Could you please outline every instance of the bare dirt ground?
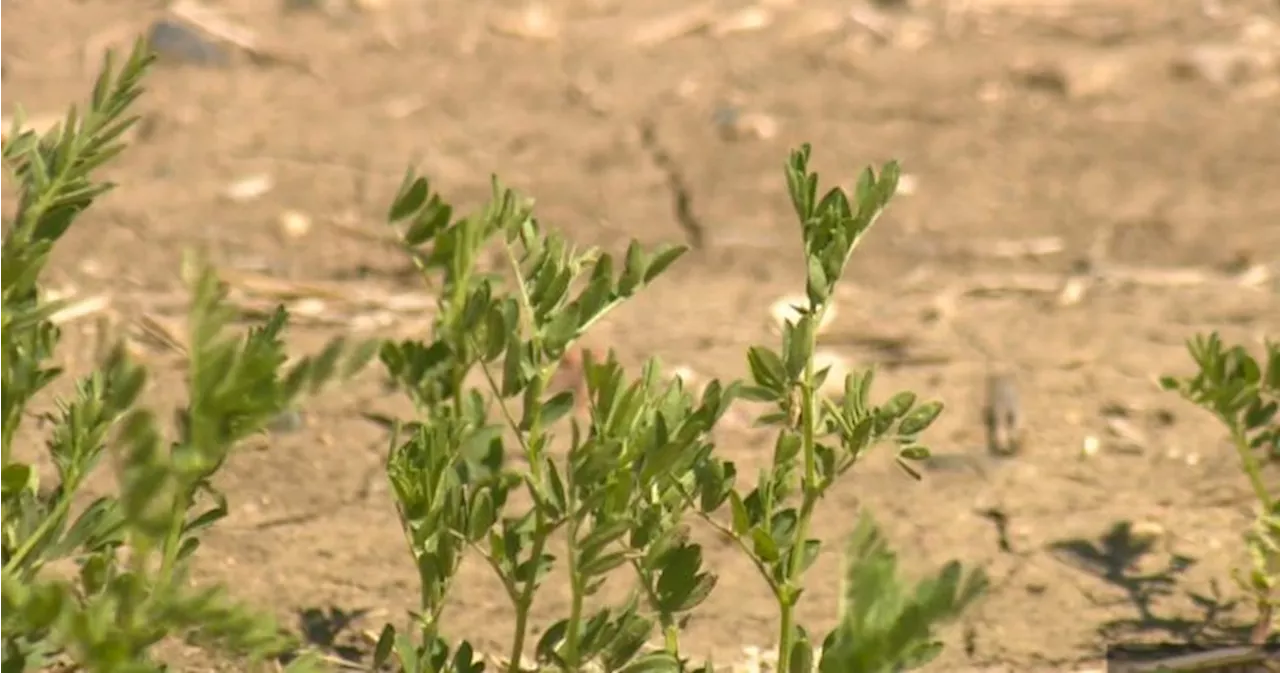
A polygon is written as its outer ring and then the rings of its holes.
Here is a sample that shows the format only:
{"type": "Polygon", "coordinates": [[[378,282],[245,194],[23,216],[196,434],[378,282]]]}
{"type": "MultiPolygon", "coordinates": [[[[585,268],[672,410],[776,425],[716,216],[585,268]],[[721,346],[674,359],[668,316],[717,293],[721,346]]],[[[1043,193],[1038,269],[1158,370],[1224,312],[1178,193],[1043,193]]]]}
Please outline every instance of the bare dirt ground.
{"type": "MultiPolygon", "coordinates": [[[[1231,453],[1211,419],[1152,385],[1155,374],[1187,369],[1183,339],[1212,328],[1254,347],[1280,327],[1280,68],[1280,8],[1272,1],[931,0],[871,4],[817,0],[456,2],[287,3],[229,0],[211,5],[217,15],[256,32],[269,59],[251,60],[230,46],[207,47],[203,65],[179,40],[148,81],[142,134],[109,173],[122,185],[79,225],[59,251],[51,282],[86,296],[105,294],[122,317],[181,320],[180,250],[199,246],[238,279],[358,284],[398,293],[421,289],[375,236],[405,166],[412,161],[463,209],[483,204],[491,172],[538,201],[541,218],[581,242],[618,250],[633,236],[646,243],[700,241],[702,246],[592,338],[633,365],[652,355],[715,377],[743,376],[745,346],[769,340],[767,306],[782,293],[803,289],[798,244],[781,170],[789,149],[808,140],[826,182],[850,184],[863,166],[897,157],[910,181],[853,261],[828,347],[857,364],[878,364],[881,397],[906,387],[949,403],[932,436],[935,452],[973,456],[968,468],[949,462],[914,484],[886,460],[871,459],[822,509],[818,532],[835,545],[853,527],[855,503],[872,508],[914,574],[953,558],[987,568],[995,585],[986,601],[945,634],[949,647],[934,670],[1095,670],[1109,641],[1182,641],[1205,630],[1204,596],[1242,560],[1237,534],[1250,520],[1250,502],[1231,453]],[[983,458],[982,380],[992,363],[1016,371],[1030,435],[1024,454],[999,464],[983,458]],[[1123,560],[1126,524],[1156,543],[1133,564],[1123,560]],[[1085,267],[1097,273],[1083,295],[1072,294],[1085,267]],[[676,213],[674,189],[689,197],[689,213],[676,213]],[[1173,566],[1172,583],[1151,580],[1173,566]]],[[[391,501],[378,475],[387,440],[359,411],[409,413],[371,374],[307,407],[303,427],[233,461],[222,478],[235,512],[201,549],[200,573],[296,624],[308,610],[357,614],[343,643],[412,609],[417,586],[391,501]]],[[[154,2],[9,1],[3,10],[4,112],[58,113],[86,95],[103,46],[125,45],[161,16],[154,2]]],[[[775,608],[745,560],[715,543],[707,551],[723,582],[687,633],[690,650],[727,662],[774,640],[775,608]]],[[[506,644],[510,617],[502,593],[481,567],[467,566],[450,616],[450,633],[493,651],[506,644]]],[[[422,322],[385,311],[324,323],[322,314],[301,315],[296,341],[310,348],[340,331],[412,334],[422,322]]],[[[816,567],[801,617],[816,630],[828,628],[835,616],[837,554],[816,567]]],[[[730,428],[719,446],[749,473],[767,456],[766,437],[730,428]]],[[[154,398],[172,404],[180,395],[180,374],[157,350],[154,398]]],[[[67,358],[83,363],[93,327],[89,319],[69,327],[67,358]]],[[[539,622],[566,610],[567,592],[550,584],[538,607],[539,622]]]]}

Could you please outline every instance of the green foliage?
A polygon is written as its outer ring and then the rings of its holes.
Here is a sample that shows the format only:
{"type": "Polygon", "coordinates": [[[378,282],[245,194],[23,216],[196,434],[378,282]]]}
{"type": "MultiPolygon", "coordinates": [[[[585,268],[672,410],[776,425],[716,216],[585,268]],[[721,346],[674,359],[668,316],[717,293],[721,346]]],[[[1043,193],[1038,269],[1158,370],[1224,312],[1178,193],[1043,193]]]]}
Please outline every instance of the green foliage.
{"type": "MultiPolygon", "coordinates": [[[[442,627],[453,581],[467,553],[483,558],[505,589],[516,617],[507,670],[523,670],[522,655],[532,649],[540,668],[638,673],[715,670],[710,663],[696,667],[681,650],[681,628],[717,586],[689,529],[694,518],[718,528],[749,557],[778,601],[780,672],[898,671],[924,664],[940,649],[934,630],[976,600],[986,580],[953,562],[912,588],[898,579],[895,556],[866,515],[849,545],[840,623],[818,652],[794,616],[808,570],[822,547],[808,532],[817,506],[829,489],[877,444],[893,444],[904,470],[929,454],[919,439],[944,408],[907,390],[875,403],[870,369],[849,375],[837,400],[820,393],[829,372],[814,365],[815,333],[850,257],[896,190],[897,166],[863,173],[852,196],[836,188],[819,196],[807,146],[792,154],[786,174],[806,256],[806,304],[784,329],[779,350],[755,345],[747,354],[751,380],[690,388],[651,359],[629,376],[613,352],[585,355],[581,386],[561,391],[551,385],[566,356],[596,322],[659,278],[686,250],[676,246],[647,251],[634,242],[621,257],[575,247],[534,218],[531,204],[494,181],[492,202],[476,216],[458,218],[424,178],[408,173],[387,215],[426,282],[439,289],[437,317],[427,338],[349,349],[341,340],[289,367],[282,340],[287,318],[283,310],[242,336],[228,333],[234,314],[212,269],[190,258],[183,270],[191,292],[187,398],[167,439],[152,413],[137,405],[147,374],[118,346],[96,371],[80,380],[71,399],[59,399],[45,447],[58,477],[45,489],[31,459],[15,451],[19,427],[44,389],[62,373],[53,363],[60,332],[52,319],[60,305],[42,299],[38,282],[52,247],[79,215],[112,186],[89,179],[93,170],[118,153],[149,57],[141,42],[117,74],[107,62],[83,119],[73,110],[63,125],[42,137],[14,127],[3,158],[20,185],[19,204],[3,243],[3,578],[3,671],[38,670],[57,663],[94,671],[159,671],[153,646],[179,636],[257,661],[277,655],[295,644],[270,620],[231,599],[222,587],[192,588],[189,565],[203,531],[226,515],[229,505],[212,481],[238,444],[332,378],[349,376],[376,353],[390,377],[416,404],[414,418],[386,421],[393,431],[386,469],[421,589],[410,632],[384,627],[372,663],[414,673],[483,671],[483,657],[466,642],[450,643],[442,627]],[[769,405],[758,421],[777,430],[773,459],[749,488],[739,484],[737,467],[718,456],[711,432],[739,399],[769,405]],[[568,571],[570,610],[529,644],[533,602],[557,561],[568,571]],[[83,505],[83,486],[106,455],[116,476],[117,491],[83,505]],[[594,608],[604,583],[632,578],[626,600],[594,608]],[[508,267],[500,274],[479,264],[487,247],[501,247],[508,267]]],[[[290,670],[312,666],[303,657],[290,670]]]]}
{"type": "Polygon", "coordinates": [[[936,576],[921,580],[909,594],[897,574],[897,560],[868,514],[864,514],[850,539],[845,562],[840,623],[824,642],[819,670],[823,673],[845,673],[849,671],[885,673],[924,666],[941,652],[942,645],[934,639],[934,626],[940,622],[956,618],[985,592],[988,582],[983,575],[976,573],[964,574],[958,562],[949,562],[936,576]]]}
{"type": "MultiPolygon", "coordinates": [[[[57,663],[99,672],[164,670],[150,655],[152,646],[173,635],[258,660],[283,652],[293,642],[272,621],[235,602],[221,587],[195,588],[188,581],[190,559],[199,546],[199,534],[227,514],[227,501],[210,481],[239,441],[262,430],[268,421],[342,369],[348,374],[359,366],[340,342],[288,368],[281,338],[287,317],[281,309],[268,323],[240,337],[227,334],[232,313],[210,268],[189,263],[186,270],[191,291],[187,404],[180,410],[172,440],[165,441],[153,413],[136,405],[147,375],[118,345],[96,371],[78,380],[71,398],[56,400],[56,412],[41,415],[52,425],[44,446],[57,474],[54,484],[43,487],[30,450],[19,456],[15,444],[19,428],[39,394],[63,372],[52,363],[60,332],[51,319],[60,304],[42,300],[38,281],[54,245],[83,211],[113,186],[92,180],[91,173],[123,149],[120,137],[135,120],[124,115],[141,91],[138,83],[153,58],[140,42],[117,73],[109,56],[83,117],[74,108],[60,126],[41,137],[15,124],[2,152],[21,189],[14,219],[7,221],[3,247],[2,367],[3,385],[2,552],[4,672],[43,670],[57,663]],[[116,477],[118,492],[84,503],[83,487],[105,457],[116,477]]],[[[292,668],[299,671],[309,663],[303,658],[292,668]]]]}
{"type": "MultiPolygon", "coordinates": [[[[679,642],[682,625],[716,586],[716,576],[704,567],[701,547],[688,536],[691,515],[715,525],[751,558],[780,604],[780,671],[811,672],[817,659],[809,636],[792,618],[803,591],[803,573],[816,559],[822,543],[806,536],[814,510],[828,489],[875,444],[893,442],[904,469],[929,454],[918,438],[941,413],[942,405],[903,391],[878,406],[871,401],[872,371],[849,375],[841,400],[826,399],[819,391],[829,372],[813,365],[816,330],[850,256],[896,189],[897,166],[863,173],[852,199],[838,188],[818,197],[817,175],[808,170],[809,148],[794,152],[786,172],[808,262],[807,298],[798,321],[785,326],[780,351],[757,345],[749,350],[750,384],[710,381],[699,394],[663,376],[658,361],[650,359],[633,380],[613,355],[585,357],[585,399],[547,388],[565,355],[594,323],[655,279],[685,251],[677,246],[646,252],[633,242],[621,260],[598,250],[578,250],[537,222],[531,206],[494,182],[492,204],[479,216],[458,218],[423,178],[408,174],[388,214],[427,282],[442,289],[431,339],[385,344],[380,356],[388,372],[419,406],[415,419],[398,421],[387,468],[422,588],[414,639],[387,625],[377,647],[376,665],[395,659],[405,671],[475,671],[482,667],[467,642],[451,649],[441,630],[451,584],[464,554],[480,554],[503,584],[516,616],[507,670],[520,671],[533,600],[553,564],[564,559],[572,600],[569,614],[547,628],[534,647],[538,665],[556,670],[690,671],[679,642]],[[772,405],[760,422],[779,427],[773,461],[749,491],[737,487],[737,467],[717,456],[710,432],[734,401],[743,398],[772,405]],[[584,604],[622,568],[634,577],[629,599],[588,614],[584,604]],[[476,262],[488,244],[502,247],[515,287],[504,292],[498,275],[481,271],[476,262]],[[515,467],[507,458],[512,440],[527,467],[515,467]],[[482,391],[465,386],[473,371],[487,383],[482,391]],[[553,435],[552,426],[566,417],[568,438],[553,435]],[[520,490],[532,505],[520,510],[512,503],[520,490]],[[663,647],[644,647],[656,630],[663,647]],[[555,535],[563,536],[559,557],[552,549],[555,535]],[[727,507],[730,526],[715,516],[727,507]],[[587,418],[570,417],[584,405],[587,418]]],[[[985,579],[951,564],[907,596],[895,573],[896,562],[868,518],[856,536],[843,621],[821,658],[821,670],[896,670],[924,663],[938,648],[931,634],[983,591],[985,579]]]]}
{"type": "MultiPolygon", "coordinates": [[[[818,198],[818,175],[808,169],[810,151],[807,145],[792,153],[786,174],[792,202],[799,222],[807,263],[806,292],[809,305],[799,307],[799,320],[784,325],[780,350],[755,345],[747,351],[752,383],[743,390],[744,396],[772,406],[758,421],[778,428],[772,464],[758,475],[755,487],[746,493],[732,488],[733,463],[709,459],[700,471],[701,512],[704,516],[727,499],[733,522],[725,531],[754,562],[780,605],[778,673],[809,673],[814,657],[811,635],[793,621],[794,609],[803,592],[804,574],[818,556],[823,542],[807,536],[814,511],[829,489],[875,446],[886,442],[895,445],[897,463],[914,479],[920,476],[910,464],[930,456],[919,437],[944,410],[940,401],[921,401],[914,392],[900,391],[880,406],[871,401],[872,369],[847,374],[841,400],[826,399],[820,392],[830,371],[814,365],[815,334],[853,250],[874,224],[895,191],[900,169],[891,162],[878,175],[868,168],[861,174],[852,196],[835,187],[818,198]]],[[[904,608],[892,555],[885,551],[874,524],[865,518],[854,537],[852,564],[846,578],[851,586],[864,586],[867,577],[875,589],[845,595],[857,605],[844,607],[842,624],[825,642],[839,647],[822,655],[821,670],[896,670],[928,661],[920,650],[936,626],[956,616],[986,585],[981,572],[962,576],[959,565],[949,565],[938,579],[929,580],[921,587],[946,586],[904,608]]]]}
{"type": "Polygon", "coordinates": [[[1188,350],[1199,371],[1191,377],[1163,377],[1160,384],[1164,389],[1177,392],[1187,400],[1213,414],[1226,429],[1240,461],[1241,470],[1249,481],[1259,509],[1255,524],[1244,534],[1252,566],[1246,574],[1237,573],[1235,579],[1252,597],[1260,615],[1252,635],[1255,642],[1261,644],[1280,624],[1280,590],[1280,501],[1263,480],[1259,452],[1274,456],[1280,453],[1280,343],[1268,341],[1264,345],[1265,359],[1260,362],[1240,345],[1225,347],[1216,332],[1206,336],[1197,336],[1188,342],[1188,350]]]}

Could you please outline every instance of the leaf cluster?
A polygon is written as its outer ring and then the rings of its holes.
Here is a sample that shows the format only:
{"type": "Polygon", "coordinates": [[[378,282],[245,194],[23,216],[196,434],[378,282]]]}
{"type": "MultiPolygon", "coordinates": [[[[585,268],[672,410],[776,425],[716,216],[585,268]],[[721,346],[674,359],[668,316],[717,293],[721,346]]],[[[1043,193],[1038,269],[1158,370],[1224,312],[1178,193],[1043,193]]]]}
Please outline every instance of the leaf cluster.
{"type": "Polygon", "coordinates": [[[3,466],[0,475],[0,549],[3,555],[3,667],[4,671],[45,670],[54,663],[97,671],[160,671],[151,650],[166,638],[177,636],[256,660],[274,656],[294,644],[272,621],[232,599],[222,587],[195,588],[188,580],[200,533],[228,514],[228,503],[211,480],[236,446],[301,397],[337,374],[352,374],[373,351],[333,343],[322,353],[287,366],[282,336],[287,317],[282,309],[264,325],[241,336],[227,334],[234,313],[226,306],[224,292],[210,268],[191,263],[187,275],[192,290],[187,395],[168,440],[153,412],[137,404],[148,377],[119,344],[92,373],[77,379],[71,396],[56,398],[53,412],[32,411],[41,393],[63,373],[53,362],[60,332],[52,319],[62,304],[43,299],[38,282],[53,247],[80,215],[113,186],[93,179],[92,172],[124,149],[120,137],[136,119],[124,115],[141,92],[139,83],[153,57],[140,41],[117,73],[109,54],[84,115],[73,109],[62,124],[42,136],[15,125],[3,149],[5,164],[20,186],[16,216],[5,222],[0,374],[3,378],[3,466]],[[19,451],[19,429],[32,414],[51,427],[43,446],[55,472],[53,483],[45,483],[27,451],[19,451]],[[117,492],[84,502],[84,484],[104,464],[116,476],[117,492]]]}
{"type": "Polygon", "coordinates": [[[1244,534],[1251,562],[1247,573],[1235,573],[1236,582],[1253,597],[1260,615],[1253,634],[1256,643],[1264,642],[1270,633],[1280,627],[1280,520],[1280,499],[1264,481],[1259,453],[1275,458],[1280,455],[1280,342],[1265,341],[1263,360],[1256,359],[1241,345],[1226,346],[1217,333],[1195,336],[1186,345],[1197,370],[1194,375],[1185,377],[1163,376],[1159,382],[1165,390],[1173,391],[1215,416],[1226,430],[1237,453],[1241,470],[1249,481],[1259,509],[1254,525],[1244,534]]]}
{"type": "MultiPolygon", "coordinates": [[[[822,543],[807,534],[817,505],[836,481],[876,444],[893,443],[903,469],[929,455],[920,438],[944,408],[905,390],[877,404],[870,370],[852,373],[835,399],[821,393],[830,371],[814,365],[815,335],[852,253],[896,191],[897,165],[862,173],[852,194],[833,188],[820,197],[807,146],[793,152],[785,171],[806,257],[806,304],[783,330],[781,348],[753,346],[746,355],[751,380],[691,387],[652,358],[629,376],[615,352],[585,353],[580,385],[558,390],[552,382],[585,333],[668,270],[687,250],[677,245],[648,250],[633,242],[621,256],[575,246],[540,223],[528,202],[494,180],[492,200],[478,215],[458,216],[425,178],[408,171],[386,217],[427,284],[439,291],[430,334],[414,339],[350,345],[335,340],[319,354],[290,362],[284,346],[285,310],[241,335],[230,331],[236,317],[212,268],[192,257],[183,268],[191,294],[186,396],[169,429],[139,403],[147,373],[118,345],[94,373],[77,380],[73,396],[57,399],[45,448],[57,474],[50,486],[16,449],[19,426],[60,370],[53,364],[59,333],[52,319],[61,305],[42,299],[38,281],[53,246],[80,214],[112,186],[92,179],[91,172],[122,150],[128,110],[151,58],[141,42],[118,72],[107,62],[83,118],[74,109],[63,125],[42,136],[14,127],[4,147],[4,163],[21,185],[17,214],[6,226],[3,249],[3,507],[3,670],[38,670],[57,662],[94,671],[158,671],[153,646],[179,636],[260,661],[296,645],[271,620],[230,598],[224,587],[194,588],[188,578],[201,534],[229,512],[214,479],[238,445],[330,380],[351,376],[376,355],[392,382],[416,404],[411,419],[381,419],[392,431],[386,468],[420,591],[410,630],[384,627],[372,663],[411,672],[483,672],[485,660],[467,641],[451,644],[444,629],[452,584],[466,554],[483,558],[505,589],[515,617],[507,671],[522,671],[528,649],[541,669],[638,673],[716,670],[712,663],[697,665],[680,649],[683,626],[718,584],[690,533],[691,516],[717,527],[751,559],[778,601],[780,670],[786,673],[901,670],[923,664],[939,651],[933,630],[974,602],[986,579],[953,563],[911,588],[897,576],[896,559],[869,516],[863,518],[848,550],[840,624],[817,651],[793,614],[822,543]],[[767,404],[759,423],[778,430],[772,460],[749,488],[739,483],[737,466],[719,456],[712,430],[738,400],[767,404]],[[527,647],[533,603],[557,562],[566,568],[571,608],[527,647]],[[117,490],[84,505],[84,483],[104,461],[116,477],[117,490]],[[626,600],[601,606],[600,589],[621,574],[633,580],[626,600]],[[481,265],[489,248],[498,247],[508,267],[503,275],[481,265]]],[[[314,662],[302,657],[289,667],[300,671],[314,662]]]]}
{"type": "MultiPolygon", "coordinates": [[[[837,188],[817,198],[817,175],[808,170],[809,147],[794,152],[786,171],[808,261],[807,300],[798,321],[784,326],[781,350],[758,346],[749,350],[750,382],[711,382],[693,391],[650,358],[633,380],[612,353],[585,355],[582,386],[552,391],[548,385],[583,333],[655,279],[685,252],[681,246],[646,252],[634,242],[620,260],[597,249],[579,250],[538,222],[531,205],[494,181],[491,204],[477,216],[458,218],[425,178],[408,173],[387,216],[429,285],[440,288],[438,311],[429,338],[384,344],[380,356],[389,375],[418,405],[415,419],[385,421],[396,429],[387,468],[422,589],[414,639],[387,626],[377,648],[378,665],[394,658],[404,670],[477,670],[481,666],[467,643],[450,649],[441,630],[451,584],[465,553],[480,554],[503,584],[516,617],[508,670],[519,671],[534,596],[557,561],[568,567],[571,613],[550,625],[533,647],[538,665],[556,670],[684,671],[692,665],[680,652],[680,629],[717,584],[689,530],[690,515],[706,520],[739,543],[775,594],[782,612],[781,647],[798,672],[811,670],[816,658],[807,633],[790,621],[802,591],[802,573],[815,561],[822,543],[805,535],[818,500],[872,445],[895,442],[903,466],[929,455],[918,439],[943,409],[905,390],[879,406],[871,402],[872,371],[849,375],[840,400],[819,394],[828,372],[813,365],[815,331],[853,250],[896,190],[897,166],[863,173],[852,198],[837,188]],[[737,486],[737,466],[718,457],[711,432],[732,404],[741,399],[772,405],[759,422],[779,428],[772,462],[748,491],[737,486]],[[588,613],[586,604],[617,571],[630,571],[634,585],[627,601],[588,613]],[[498,246],[509,267],[510,286],[477,264],[487,246],[498,246]],[[515,508],[517,491],[527,496],[532,507],[515,508]],[[720,524],[717,514],[727,506],[731,525],[720,524]],[[551,548],[556,535],[564,540],[558,556],[551,548]],[[644,647],[656,632],[663,647],[644,647]],[[487,384],[478,390],[466,384],[477,377],[487,384]]],[[[852,621],[831,637],[837,645],[821,662],[822,670],[834,670],[854,659],[892,667],[920,655],[932,629],[967,605],[984,587],[981,574],[962,576],[956,564],[919,587],[913,600],[900,596],[892,557],[878,541],[858,556],[884,588],[856,593],[859,614],[879,617],[852,621]]],[[[880,540],[869,519],[859,534],[880,540]]]]}

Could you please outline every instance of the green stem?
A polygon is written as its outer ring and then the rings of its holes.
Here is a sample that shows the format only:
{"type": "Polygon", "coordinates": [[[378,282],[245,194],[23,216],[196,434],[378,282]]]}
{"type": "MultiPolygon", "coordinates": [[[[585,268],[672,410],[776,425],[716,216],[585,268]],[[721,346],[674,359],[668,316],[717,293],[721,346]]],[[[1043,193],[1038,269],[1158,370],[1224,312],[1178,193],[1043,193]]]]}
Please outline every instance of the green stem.
{"type": "Polygon", "coordinates": [[[576,497],[577,491],[573,468],[576,452],[582,450],[575,433],[574,445],[571,449],[569,458],[566,462],[565,475],[567,534],[567,561],[571,593],[571,606],[565,648],[565,659],[571,670],[576,671],[581,669],[580,653],[581,627],[584,599],[586,594],[586,579],[582,574],[579,567],[580,551],[577,543],[583,515],[576,497]]]}
{"type": "MultiPolygon", "coordinates": [[[[1231,426],[1231,436],[1238,455],[1261,509],[1260,517],[1269,517],[1273,509],[1273,501],[1261,475],[1261,467],[1249,444],[1246,433],[1234,422],[1231,426]]],[[[1252,640],[1259,643],[1265,642],[1272,627],[1272,596],[1267,592],[1256,595],[1255,600],[1259,614],[1259,620],[1254,629],[1252,640]]],[[[1271,565],[1271,559],[1267,559],[1267,566],[1271,565]]]]}
{"type": "Polygon", "coordinates": [[[14,572],[25,564],[27,558],[41,541],[50,534],[51,530],[60,522],[65,520],[71,501],[72,489],[65,493],[56,505],[54,509],[41,523],[36,530],[8,560],[4,569],[9,572],[14,572]]]}
{"type": "Polygon", "coordinates": [[[667,613],[663,613],[661,617],[662,627],[664,638],[664,649],[678,661],[681,659],[680,653],[679,636],[679,628],[667,613]]]}
{"type": "MultiPolygon", "coordinates": [[[[528,619],[532,604],[533,595],[537,585],[536,568],[533,576],[527,580],[515,603],[516,615],[516,623],[508,667],[508,673],[520,673],[525,641],[528,629],[528,619]]],[[[534,544],[530,558],[536,559],[542,558],[548,536],[544,530],[545,522],[542,513],[535,513],[537,519],[534,544]]]]}
{"type": "Polygon", "coordinates": [[[168,587],[172,583],[178,560],[178,554],[181,548],[181,537],[185,521],[185,515],[192,505],[194,489],[181,483],[174,502],[172,517],[161,548],[161,563],[156,586],[160,588],[168,587]]]}
{"type": "Polygon", "coordinates": [[[1239,428],[1237,424],[1233,424],[1231,431],[1232,439],[1243,467],[1249,480],[1257,500],[1262,507],[1264,514],[1272,512],[1273,501],[1261,475],[1261,467],[1249,444],[1248,440],[1243,430],[1239,428]]]}
{"type": "MultiPolygon", "coordinates": [[[[3,435],[2,454],[2,462],[3,466],[8,466],[11,462],[11,455],[13,439],[22,419],[22,412],[26,404],[30,400],[24,400],[16,403],[13,413],[6,413],[5,416],[2,433],[3,435]]],[[[0,368],[7,367],[7,363],[0,363],[0,368]]]]}
{"type": "MultiPolygon", "coordinates": [[[[664,640],[664,650],[679,659],[679,629],[672,614],[664,610],[659,609],[660,602],[657,595],[653,590],[654,578],[652,574],[644,571],[636,560],[631,560],[631,566],[639,578],[641,586],[650,606],[657,614],[664,640]]],[[[699,511],[704,520],[711,520],[699,511]]],[[[716,525],[713,521],[712,525],[716,525]]]]}
{"type": "MultiPolygon", "coordinates": [[[[582,614],[585,591],[578,567],[579,555],[575,545],[578,538],[579,522],[576,516],[570,515],[568,521],[567,561],[571,594],[571,606],[565,642],[564,660],[572,671],[580,670],[579,652],[582,614]]],[[[568,490],[573,491],[571,485],[568,490]]]]}
{"type": "MultiPolygon", "coordinates": [[[[776,673],[789,673],[789,656],[794,640],[794,611],[798,597],[806,541],[811,517],[818,498],[816,448],[817,407],[814,382],[816,373],[812,354],[816,346],[816,330],[806,330],[808,337],[807,351],[810,355],[805,364],[801,385],[802,407],[800,419],[802,438],[801,454],[804,462],[804,477],[801,485],[803,498],[786,570],[786,575],[778,592],[781,610],[779,630],[778,659],[776,673]]],[[[823,311],[816,311],[809,318],[815,325],[820,323],[823,311]]]]}

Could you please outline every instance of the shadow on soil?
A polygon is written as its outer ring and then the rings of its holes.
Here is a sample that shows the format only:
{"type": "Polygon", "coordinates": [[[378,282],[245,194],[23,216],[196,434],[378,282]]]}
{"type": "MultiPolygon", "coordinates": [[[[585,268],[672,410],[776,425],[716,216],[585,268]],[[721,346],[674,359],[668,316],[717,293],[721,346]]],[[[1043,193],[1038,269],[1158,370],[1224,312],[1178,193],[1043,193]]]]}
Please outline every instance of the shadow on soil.
{"type": "Polygon", "coordinates": [[[1173,553],[1166,560],[1157,560],[1155,553],[1156,537],[1136,534],[1132,522],[1122,521],[1115,524],[1097,540],[1069,539],[1053,543],[1050,548],[1064,562],[1102,580],[1124,592],[1124,601],[1132,606],[1137,616],[1110,620],[1099,626],[1098,633],[1109,641],[1159,638],[1184,643],[1246,643],[1250,629],[1229,622],[1240,601],[1223,599],[1218,583],[1213,582],[1209,596],[1183,590],[1201,614],[1197,618],[1169,617],[1160,614],[1156,606],[1160,599],[1177,594],[1179,580],[1197,561],[1193,558],[1173,553]]]}
{"type": "Polygon", "coordinates": [[[349,611],[331,606],[324,609],[312,607],[299,610],[297,614],[297,627],[304,645],[354,664],[362,664],[367,661],[372,648],[353,627],[360,620],[370,612],[362,609],[349,611]]]}

